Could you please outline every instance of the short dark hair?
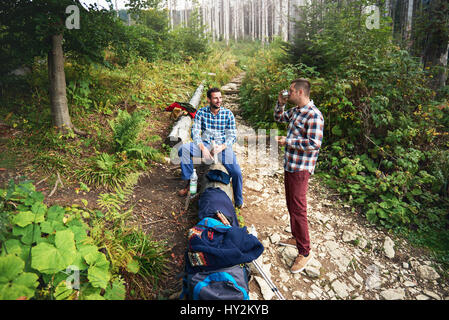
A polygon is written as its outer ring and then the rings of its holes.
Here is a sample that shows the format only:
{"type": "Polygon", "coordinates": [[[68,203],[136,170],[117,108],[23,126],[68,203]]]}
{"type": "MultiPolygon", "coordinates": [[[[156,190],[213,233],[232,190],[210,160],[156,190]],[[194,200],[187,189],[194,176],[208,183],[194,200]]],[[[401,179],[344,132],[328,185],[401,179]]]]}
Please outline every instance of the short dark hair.
{"type": "Polygon", "coordinates": [[[296,90],[302,89],[303,90],[305,95],[308,97],[310,96],[310,90],[311,86],[310,82],[306,79],[302,78],[299,78],[292,81],[291,83],[292,85],[293,83],[296,90]]]}
{"type": "Polygon", "coordinates": [[[212,88],[210,88],[207,92],[207,96],[210,100],[211,98],[211,94],[215,92],[220,92],[222,91],[218,88],[214,87],[212,88]]]}

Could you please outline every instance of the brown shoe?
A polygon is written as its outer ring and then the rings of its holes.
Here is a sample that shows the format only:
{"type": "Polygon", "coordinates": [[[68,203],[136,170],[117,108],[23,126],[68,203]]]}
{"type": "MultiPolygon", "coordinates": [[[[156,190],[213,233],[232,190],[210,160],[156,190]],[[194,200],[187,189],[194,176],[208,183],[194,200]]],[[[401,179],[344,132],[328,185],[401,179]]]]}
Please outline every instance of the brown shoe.
{"type": "Polygon", "coordinates": [[[299,254],[290,270],[293,274],[299,273],[299,272],[303,271],[309,261],[311,260],[312,254],[310,251],[309,254],[307,257],[302,256],[304,255],[299,254]]]}
{"type": "Polygon", "coordinates": [[[283,246],[287,246],[297,248],[296,239],[294,238],[290,238],[286,240],[281,240],[279,243],[279,245],[283,246]]]}
{"type": "Polygon", "coordinates": [[[189,189],[187,188],[186,188],[179,190],[178,193],[179,196],[184,197],[188,194],[189,189]]]}

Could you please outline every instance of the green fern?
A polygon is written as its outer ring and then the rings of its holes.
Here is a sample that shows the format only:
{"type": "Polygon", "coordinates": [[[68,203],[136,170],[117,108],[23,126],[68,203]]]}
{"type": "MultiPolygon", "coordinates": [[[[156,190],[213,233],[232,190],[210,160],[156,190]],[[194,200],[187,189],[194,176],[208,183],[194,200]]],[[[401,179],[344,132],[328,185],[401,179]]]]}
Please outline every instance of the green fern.
{"type": "Polygon", "coordinates": [[[123,221],[132,213],[132,208],[125,211],[121,208],[126,204],[127,200],[133,193],[134,188],[137,183],[141,173],[131,173],[123,179],[122,185],[118,185],[114,187],[114,192],[110,193],[104,193],[100,194],[97,203],[101,209],[106,210],[106,217],[111,220],[118,220],[123,221]]]}
{"type": "Polygon", "coordinates": [[[97,186],[104,186],[109,189],[114,188],[124,183],[128,175],[129,174],[135,171],[135,164],[124,157],[119,158],[117,155],[111,155],[103,153],[95,157],[88,160],[89,164],[86,168],[76,170],[75,173],[76,177],[86,184],[97,186]]]}
{"type": "MultiPolygon", "coordinates": [[[[119,110],[118,115],[115,120],[109,121],[109,123],[114,134],[113,137],[115,144],[115,152],[126,152],[129,158],[140,160],[147,160],[149,159],[153,161],[159,162],[163,161],[163,156],[161,152],[143,143],[139,138],[146,125],[146,120],[143,112],[135,112],[130,114],[125,110],[119,110]]],[[[149,139],[151,141],[160,141],[161,137],[152,135],[149,139]]],[[[142,167],[141,163],[138,164],[142,167]]]]}

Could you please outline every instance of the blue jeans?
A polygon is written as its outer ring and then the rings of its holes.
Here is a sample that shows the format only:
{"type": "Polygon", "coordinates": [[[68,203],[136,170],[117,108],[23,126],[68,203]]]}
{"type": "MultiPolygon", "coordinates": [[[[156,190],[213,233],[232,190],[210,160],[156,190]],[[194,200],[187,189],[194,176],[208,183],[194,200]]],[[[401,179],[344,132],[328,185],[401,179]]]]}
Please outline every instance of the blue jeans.
{"type": "MultiPolygon", "coordinates": [[[[242,187],[242,174],[241,169],[237,161],[236,156],[232,149],[233,148],[227,148],[217,155],[218,161],[220,161],[227,170],[231,177],[234,197],[234,202],[237,207],[243,204],[242,187]]],[[[193,172],[194,167],[193,164],[192,157],[201,158],[201,149],[194,143],[190,142],[182,145],[178,152],[181,162],[182,180],[189,180],[193,172]]],[[[203,142],[204,146],[211,150],[209,143],[203,142]]]]}

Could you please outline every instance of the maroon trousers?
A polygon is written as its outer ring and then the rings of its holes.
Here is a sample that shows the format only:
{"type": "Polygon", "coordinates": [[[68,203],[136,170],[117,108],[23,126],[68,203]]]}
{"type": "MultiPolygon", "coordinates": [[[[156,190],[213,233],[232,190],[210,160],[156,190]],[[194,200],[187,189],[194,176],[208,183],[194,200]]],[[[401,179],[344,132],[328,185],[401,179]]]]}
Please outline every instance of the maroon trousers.
{"type": "Polygon", "coordinates": [[[299,254],[306,256],[309,254],[310,248],[310,243],[308,227],[307,212],[307,200],[306,195],[308,188],[308,183],[310,175],[309,171],[301,171],[292,173],[285,171],[284,181],[287,206],[289,212],[291,228],[293,237],[295,238],[299,254]]]}

